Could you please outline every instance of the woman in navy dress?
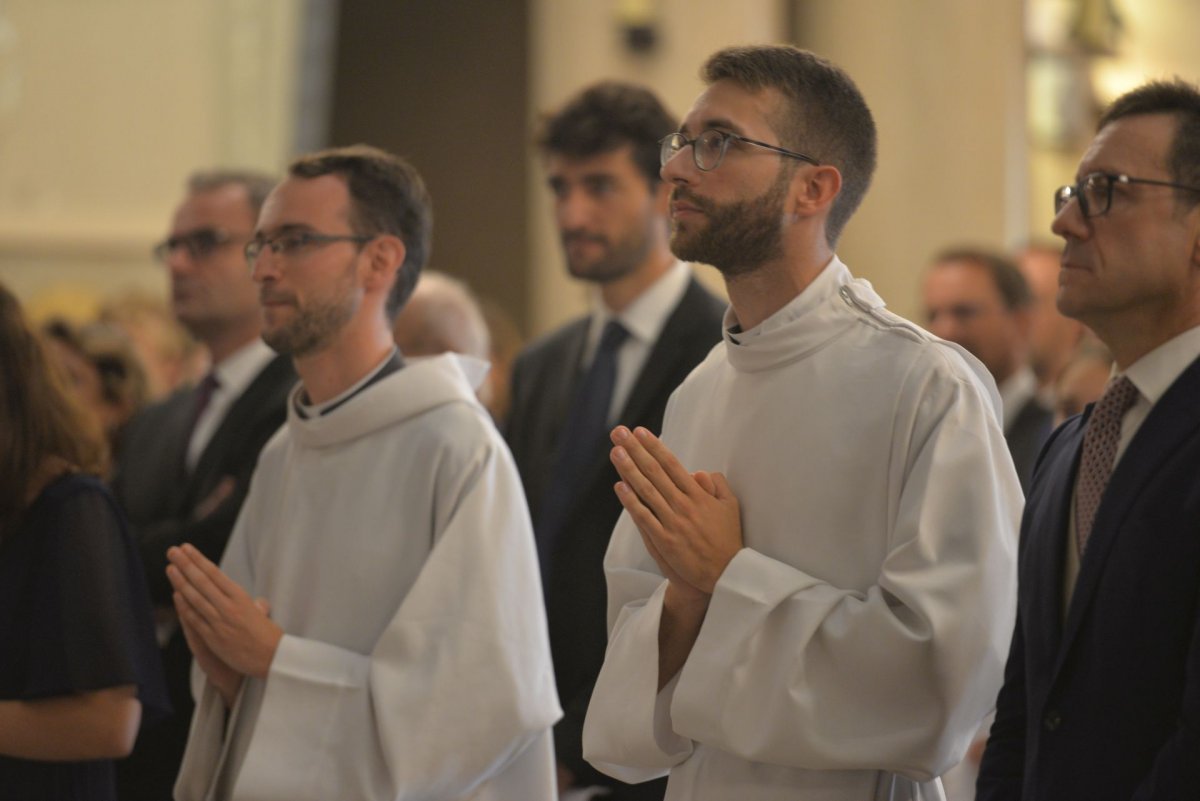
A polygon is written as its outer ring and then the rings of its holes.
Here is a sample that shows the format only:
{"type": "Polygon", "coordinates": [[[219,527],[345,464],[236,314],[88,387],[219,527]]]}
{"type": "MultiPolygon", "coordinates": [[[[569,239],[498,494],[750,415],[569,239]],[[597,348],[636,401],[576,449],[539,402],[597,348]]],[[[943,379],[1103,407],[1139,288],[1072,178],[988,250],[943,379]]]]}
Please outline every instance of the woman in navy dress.
{"type": "Polygon", "coordinates": [[[129,754],[141,723],[165,714],[167,705],[142,569],[120,513],[104,485],[96,478],[106,459],[102,435],[72,400],[60,375],[52,368],[11,293],[0,285],[0,799],[60,799],[115,800],[113,760],[129,754]]]}

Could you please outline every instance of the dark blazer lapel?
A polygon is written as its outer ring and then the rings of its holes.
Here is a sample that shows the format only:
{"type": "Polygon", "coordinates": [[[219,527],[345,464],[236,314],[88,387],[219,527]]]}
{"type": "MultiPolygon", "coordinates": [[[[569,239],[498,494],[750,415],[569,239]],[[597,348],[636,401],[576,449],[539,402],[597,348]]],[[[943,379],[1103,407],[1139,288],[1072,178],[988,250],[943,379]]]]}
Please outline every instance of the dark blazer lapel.
{"type": "Polygon", "coordinates": [[[290,357],[276,356],[264,367],[240,396],[232,404],[200,456],[195,467],[187,477],[185,493],[188,508],[192,508],[206,497],[222,477],[221,469],[227,455],[237,444],[237,438],[243,436],[247,430],[255,428],[258,421],[275,413],[277,404],[273,397],[287,392],[294,383],[294,373],[290,357]],[[293,381],[287,382],[290,375],[293,381]]]}
{"type": "Polygon", "coordinates": [[[531,511],[536,518],[540,511],[545,491],[550,484],[557,465],[558,441],[580,378],[580,363],[586,342],[590,318],[586,317],[569,324],[545,343],[533,346],[535,350],[519,358],[514,376],[514,402],[522,408],[511,416],[505,433],[522,472],[525,492],[531,511]]]}
{"type": "Polygon", "coordinates": [[[1021,543],[1019,596],[1022,610],[1039,610],[1025,616],[1026,654],[1041,663],[1034,668],[1036,675],[1049,675],[1059,652],[1062,639],[1062,601],[1071,499],[1079,462],[1083,429],[1091,410],[1089,406],[1083,417],[1068,421],[1052,436],[1038,471],[1039,480],[1031,491],[1025,516],[1026,526],[1021,543]],[[1043,610],[1053,610],[1053,614],[1046,614],[1043,610]]]}
{"type": "Polygon", "coordinates": [[[543,419],[554,422],[553,440],[556,446],[559,432],[569,413],[571,404],[583,373],[582,361],[587,341],[587,335],[590,325],[590,317],[585,317],[571,325],[564,338],[559,356],[546,361],[542,366],[546,373],[540,383],[543,388],[542,407],[543,419]]]}
{"type": "MultiPolygon", "coordinates": [[[[624,407],[617,415],[617,422],[631,427],[647,424],[650,409],[672,391],[682,379],[679,368],[691,355],[691,364],[703,360],[696,355],[697,329],[706,324],[705,318],[696,310],[711,299],[695,278],[690,278],[685,293],[667,319],[636,380],[624,407]]],[[[585,481],[580,482],[579,487],[590,487],[597,481],[611,475],[608,454],[612,446],[607,440],[597,445],[597,453],[589,462],[591,467],[585,481]]],[[[587,494],[582,490],[576,497],[576,502],[587,494]]]]}
{"type": "Polygon", "coordinates": [[[1167,390],[1151,410],[1114,469],[1097,511],[1094,527],[1089,537],[1067,618],[1063,652],[1076,634],[1103,571],[1107,556],[1128,514],[1145,487],[1152,481],[1157,470],[1200,424],[1200,404],[1196,400],[1200,395],[1200,359],[1196,359],[1167,390]]]}
{"type": "Polygon", "coordinates": [[[179,393],[176,400],[171,400],[161,429],[149,433],[153,440],[163,443],[165,459],[159,463],[164,468],[169,465],[173,471],[167,478],[167,494],[170,499],[168,509],[177,510],[188,508],[184,505],[188,496],[188,473],[186,465],[187,450],[197,413],[197,391],[193,387],[179,393]]]}
{"type": "Polygon", "coordinates": [[[667,382],[674,380],[672,367],[682,361],[689,352],[695,349],[697,329],[707,324],[706,319],[696,313],[696,306],[702,306],[708,299],[706,292],[695,278],[691,278],[683,296],[668,318],[636,381],[624,408],[618,416],[621,421],[638,421],[644,418],[648,409],[665,393],[667,382]]]}

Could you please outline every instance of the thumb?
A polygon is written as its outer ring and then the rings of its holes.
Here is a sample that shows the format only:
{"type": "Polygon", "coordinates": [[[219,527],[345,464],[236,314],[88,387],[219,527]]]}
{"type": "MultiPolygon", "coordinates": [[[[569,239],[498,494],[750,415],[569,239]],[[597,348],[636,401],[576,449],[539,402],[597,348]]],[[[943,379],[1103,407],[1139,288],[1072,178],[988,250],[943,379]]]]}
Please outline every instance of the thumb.
{"type": "Polygon", "coordinates": [[[270,604],[268,600],[260,597],[254,600],[254,604],[265,614],[269,616],[270,614],[270,604]]]}
{"type": "Polygon", "coordinates": [[[703,491],[710,495],[716,496],[716,489],[711,475],[705,471],[696,471],[691,474],[693,478],[703,491]]]}
{"type": "Polygon", "coordinates": [[[718,500],[725,501],[732,500],[736,502],[736,497],[733,493],[724,475],[718,472],[708,474],[714,487],[712,493],[718,500]]]}

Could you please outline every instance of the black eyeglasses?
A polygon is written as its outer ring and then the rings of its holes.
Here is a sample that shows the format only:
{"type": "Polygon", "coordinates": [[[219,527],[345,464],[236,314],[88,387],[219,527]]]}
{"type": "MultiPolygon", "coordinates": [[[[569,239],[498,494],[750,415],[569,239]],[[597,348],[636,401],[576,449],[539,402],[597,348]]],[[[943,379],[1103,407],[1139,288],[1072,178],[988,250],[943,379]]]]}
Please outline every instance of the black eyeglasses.
{"type": "Polygon", "coordinates": [[[697,168],[703,171],[715,170],[720,166],[731,141],[738,141],[819,166],[820,162],[809,156],[729,132],[709,128],[690,140],[683,132],[675,132],[660,140],[660,161],[663,166],[687,145],[692,145],[693,160],[697,168]]]}
{"type": "Polygon", "coordinates": [[[154,246],[152,252],[155,259],[163,264],[177,248],[183,248],[193,260],[199,260],[209,257],[218,249],[248,235],[236,235],[219,228],[205,227],[172,236],[154,246]]]}
{"type": "Polygon", "coordinates": [[[1169,187],[1182,190],[1200,193],[1200,188],[1164,181],[1131,177],[1127,175],[1101,172],[1093,172],[1083,177],[1073,185],[1063,186],[1056,190],[1054,196],[1054,209],[1057,216],[1071,199],[1078,201],[1082,213],[1085,218],[1097,217],[1106,214],[1110,210],[1114,184],[1142,184],[1169,187]]]}
{"type": "Polygon", "coordinates": [[[244,249],[245,257],[249,265],[253,266],[264,249],[270,249],[274,254],[286,257],[300,252],[309,248],[343,241],[352,242],[360,246],[376,238],[374,235],[334,235],[305,231],[285,231],[270,237],[256,236],[247,243],[244,249]]]}

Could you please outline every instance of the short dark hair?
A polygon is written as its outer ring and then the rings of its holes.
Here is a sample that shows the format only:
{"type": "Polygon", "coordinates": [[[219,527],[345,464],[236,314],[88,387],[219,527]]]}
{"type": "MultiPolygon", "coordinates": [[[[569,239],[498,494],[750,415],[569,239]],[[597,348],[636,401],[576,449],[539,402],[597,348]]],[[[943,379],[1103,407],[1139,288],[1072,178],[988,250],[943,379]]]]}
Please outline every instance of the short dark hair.
{"type": "Polygon", "coordinates": [[[248,170],[224,169],[214,169],[194,172],[187,180],[187,189],[189,193],[197,193],[211,191],[233,185],[242,187],[246,192],[248,202],[255,217],[259,214],[266,198],[278,182],[276,177],[266,173],[248,170]]]}
{"type": "Polygon", "coordinates": [[[1006,309],[1011,312],[1029,307],[1033,299],[1032,292],[1026,279],[1014,261],[1001,253],[983,248],[966,246],[950,248],[942,251],[934,258],[933,265],[938,265],[950,262],[965,262],[977,265],[988,273],[999,293],[1006,309]]]}
{"type": "Polygon", "coordinates": [[[431,246],[433,215],[431,198],[419,173],[408,161],[378,148],[361,144],[346,147],[330,149],[302,156],[289,164],[288,173],[293,177],[311,179],[327,175],[337,175],[345,181],[350,198],[350,225],[357,235],[367,236],[390,234],[399,237],[405,245],[406,254],[386,304],[386,312],[392,321],[412,293],[421,271],[428,261],[431,246]]]}
{"type": "MultiPolygon", "coordinates": [[[[1097,126],[1098,131],[1114,121],[1133,116],[1156,114],[1173,115],[1177,121],[1177,127],[1168,155],[1168,166],[1174,182],[1200,189],[1200,88],[1179,78],[1169,81],[1155,81],[1137,88],[1117,98],[1104,112],[1097,126]]],[[[1177,198],[1182,202],[1189,198],[1189,205],[1200,202],[1200,192],[1177,191],[1177,198]]]]}
{"type": "Polygon", "coordinates": [[[544,118],[536,144],[544,154],[559,154],[572,158],[587,158],[612,151],[630,144],[632,160],[653,188],[660,180],[660,140],[678,129],[678,120],[669,113],[657,96],[643,86],[606,80],[588,87],[572,98],[557,112],[544,118]]]}
{"type": "Polygon", "coordinates": [[[845,225],[861,202],[871,182],[877,159],[877,135],[873,117],[859,89],[844,71],[827,60],[810,52],[786,45],[763,45],[730,47],[717,52],[702,66],[701,77],[708,84],[727,79],[751,91],[773,88],[781,92],[788,101],[772,124],[784,147],[802,152],[838,169],[842,176],[842,191],[834,201],[826,225],[826,239],[834,247],[845,225]]]}

